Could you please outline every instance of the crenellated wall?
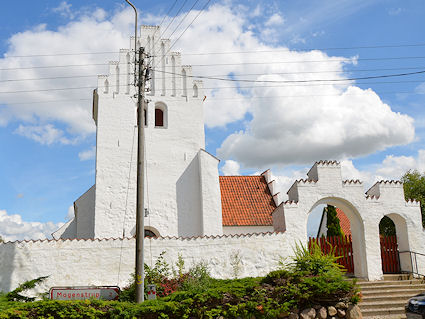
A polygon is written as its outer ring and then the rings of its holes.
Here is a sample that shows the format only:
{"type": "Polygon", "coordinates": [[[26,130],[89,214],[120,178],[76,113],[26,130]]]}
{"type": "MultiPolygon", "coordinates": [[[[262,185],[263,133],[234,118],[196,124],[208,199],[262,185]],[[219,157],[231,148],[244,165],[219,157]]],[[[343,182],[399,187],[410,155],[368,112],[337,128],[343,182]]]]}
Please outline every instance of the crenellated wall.
{"type": "MultiPolygon", "coordinates": [[[[328,204],[338,207],[346,214],[350,221],[353,243],[355,276],[376,280],[382,279],[381,253],[380,249],[379,226],[380,220],[385,216],[389,217],[395,222],[397,233],[397,239],[400,251],[410,250],[425,253],[425,232],[422,226],[421,212],[419,202],[411,201],[405,201],[402,182],[396,181],[379,181],[364,194],[363,184],[357,180],[346,181],[342,180],[340,163],[333,161],[321,161],[315,163],[308,173],[308,179],[295,181],[288,192],[289,200],[283,203],[283,212],[275,212],[274,221],[281,221],[283,215],[286,222],[286,231],[289,237],[301,242],[307,242],[307,222],[309,214],[314,208],[321,204],[328,204]]],[[[410,266],[409,256],[406,254],[401,257],[401,268],[407,270],[410,266]]],[[[421,273],[425,274],[425,260],[418,262],[421,273]]]]}
{"type": "MultiPolygon", "coordinates": [[[[42,276],[49,276],[46,282],[36,290],[43,293],[51,287],[56,286],[117,285],[123,287],[128,284],[131,275],[134,271],[135,238],[112,239],[78,240],[45,240],[12,242],[0,244],[0,291],[8,291],[12,290],[25,281],[42,276]]],[[[145,240],[145,263],[152,266],[161,252],[166,251],[165,259],[170,265],[175,264],[180,253],[185,261],[186,270],[195,263],[203,261],[207,263],[213,277],[218,278],[233,278],[232,255],[238,253],[241,259],[239,277],[266,275],[270,271],[276,269],[280,260],[293,254],[285,233],[259,233],[259,234],[224,236],[209,236],[189,238],[173,238],[169,237],[145,240]]]]}

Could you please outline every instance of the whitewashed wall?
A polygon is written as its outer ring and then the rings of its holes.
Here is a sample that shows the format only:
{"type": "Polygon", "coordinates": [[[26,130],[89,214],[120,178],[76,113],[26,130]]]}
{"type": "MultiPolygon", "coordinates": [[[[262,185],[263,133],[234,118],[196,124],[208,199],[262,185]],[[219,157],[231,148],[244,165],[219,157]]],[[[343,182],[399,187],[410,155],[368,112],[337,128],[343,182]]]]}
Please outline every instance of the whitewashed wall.
{"type": "MultiPolygon", "coordinates": [[[[425,232],[422,226],[420,203],[415,201],[405,201],[402,183],[397,181],[384,181],[378,182],[364,195],[363,184],[359,181],[343,181],[341,175],[341,167],[338,162],[322,161],[316,163],[308,173],[308,179],[296,181],[288,192],[289,200],[282,204],[286,223],[286,232],[289,237],[302,242],[307,241],[307,222],[310,212],[320,204],[329,204],[342,209],[350,221],[353,243],[354,269],[356,277],[366,278],[370,280],[380,280],[383,275],[382,270],[379,231],[379,222],[385,216],[390,217],[396,225],[397,239],[400,251],[408,250],[425,253],[425,232]]],[[[401,260],[402,269],[407,269],[411,266],[407,254],[403,254],[401,260]]],[[[418,265],[421,273],[425,273],[425,260],[418,265]]]]}
{"type": "MultiPolygon", "coordinates": [[[[125,286],[134,270],[135,239],[74,240],[63,240],[16,242],[0,244],[0,291],[11,291],[22,282],[42,276],[49,276],[48,280],[38,289],[39,293],[53,286],[104,285],[114,285],[125,286]]],[[[264,275],[277,268],[280,259],[292,255],[292,249],[285,233],[269,233],[267,234],[201,237],[184,239],[180,238],[169,238],[147,239],[145,243],[145,263],[152,266],[160,252],[165,251],[166,260],[171,264],[176,262],[179,252],[183,257],[187,268],[197,262],[204,261],[208,263],[212,276],[218,278],[232,278],[233,272],[230,257],[236,253],[242,258],[239,277],[264,275]]]]}

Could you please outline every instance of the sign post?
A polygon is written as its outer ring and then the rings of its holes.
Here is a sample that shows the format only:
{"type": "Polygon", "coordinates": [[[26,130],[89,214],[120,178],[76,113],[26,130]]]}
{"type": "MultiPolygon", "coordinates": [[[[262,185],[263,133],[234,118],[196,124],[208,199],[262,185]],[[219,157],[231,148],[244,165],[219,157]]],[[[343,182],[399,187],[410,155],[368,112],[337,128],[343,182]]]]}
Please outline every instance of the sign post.
{"type": "Polygon", "coordinates": [[[52,287],[49,292],[50,300],[83,300],[87,299],[110,300],[117,300],[119,296],[120,292],[120,288],[116,286],[106,286],[96,287],[90,286],[92,287],[52,287]]]}
{"type": "Polygon", "coordinates": [[[154,284],[148,284],[147,287],[147,299],[150,300],[156,300],[157,295],[156,292],[156,285],[154,284]]]}

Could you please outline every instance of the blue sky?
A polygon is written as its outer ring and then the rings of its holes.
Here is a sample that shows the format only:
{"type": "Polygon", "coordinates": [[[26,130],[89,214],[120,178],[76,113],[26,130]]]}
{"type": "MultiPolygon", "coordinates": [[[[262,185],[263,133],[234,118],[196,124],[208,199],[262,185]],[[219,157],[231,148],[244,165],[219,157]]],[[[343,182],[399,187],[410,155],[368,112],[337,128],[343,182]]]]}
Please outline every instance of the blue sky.
{"type": "MultiPolygon", "coordinates": [[[[26,67],[71,64],[105,63],[118,58],[116,53],[66,56],[35,57],[30,55],[101,52],[115,52],[128,46],[133,27],[132,13],[124,1],[109,0],[87,1],[37,1],[3,2],[0,14],[0,92],[27,91],[15,93],[0,93],[0,235],[7,238],[42,237],[56,228],[58,223],[64,222],[71,204],[94,183],[94,164],[95,128],[91,118],[91,92],[96,86],[96,74],[106,73],[106,66],[54,69],[21,69],[26,67]],[[85,77],[61,79],[18,81],[11,80],[59,77],[76,75],[85,77]],[[40,91],[45,89],[74,87],[70,90],[40,91]]],[[[303,176],[316,159],[341,159],[345,178],[361,178],[369,186],[377,179],[398,179],[408,169],[425,170],[425,111],[425,74],[406,76],[344,82],[340,85],[314,86],[247,88],[251,83],[236,83],[237,88],[221,88],[236,84],[205,80],[204,87],[216,87],[206,91],[205,117],[207,150],[221,158],[221,174],[251,174],[270,168],[284,193],[295,179],[303,176]]],[[[237,65],[229,67],[193,67],[193,74],[208,75],[222,74],[238,78],[262,80],[342,79],[425,71],[424,11],[425,3],[421,0],[352,0],[232,1],[212,1],[193,25],[177,43],[175,49],[182,52],[184,64],[221,64],[230,60],[239,63],[273,61],[286,63],[263,66],[237,65]],[[259,53],[224,55],[189,55],[193,53],[226,52],[263,51],[259,53]]],[[[160,23],[173,1],[133,1],[141,11],[142,24],[160,23]]],[[[175,21],[181,20],[194,2],[189,1],[175,21]]],[[[174,15],[184,1],[178,0],[170,15],[174,15]]],[[[174,37],[181,33],[191,19],[187,18],[174,37]]],[[[200,1],[194,8],[199,10],[206,1],[200,1]]]]}

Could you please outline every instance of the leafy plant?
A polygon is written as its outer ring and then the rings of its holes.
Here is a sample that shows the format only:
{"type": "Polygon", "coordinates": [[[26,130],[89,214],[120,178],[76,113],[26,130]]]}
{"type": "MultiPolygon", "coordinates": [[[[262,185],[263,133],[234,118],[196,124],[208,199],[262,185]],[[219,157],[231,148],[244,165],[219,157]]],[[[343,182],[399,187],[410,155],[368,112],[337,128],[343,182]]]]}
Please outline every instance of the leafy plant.
{"type": "Polygon", "coordinates": [[[232,253],[230,257],[230,263],[232,267],[232,270],[233,278],[238,278],[242,269],[242,264],[241,266],[242,259],[240,255],[240,251],[236,251],[232,253]]]}
{"type": "Polygon", "coordinates": [[[294,250],[294,257],[292,257],[293,262],[289,263],[289,266],[293,271],[306,272],[312,275],[317,275],[323,273],[334,273],[342,275],[344,270],[343,266],[339,265],[336,261],[340,258],[335,255],[335,250],[336,249],[332,248],[329,254],[323,253],[320,247],[316,241],[313,241],[309,249],[301,244],[297,244],[294,250]]]}
{"type": "Polygon", "coordinates": [[[415,170],[411,171],[409,170],[402,176],[401,180],[403,183],[404,192],[406,200],[413,199],[420,201],[421,205],[422,219],[423,226],[425,229],[425,173],[421,174],[419,171],[415,170]]]}
{"type": "Polygon", "coordinates": [[[27,281],[17,287],[17,288],[10,292],[6,294],[6,299],[9,301],[19,301],[28,302],[33,301],[36,299],[33,297],[27,297],[21,294],[21,293],[34,288],[48,278],[48,276],[43,276],[32,280],[27,281]]]}

